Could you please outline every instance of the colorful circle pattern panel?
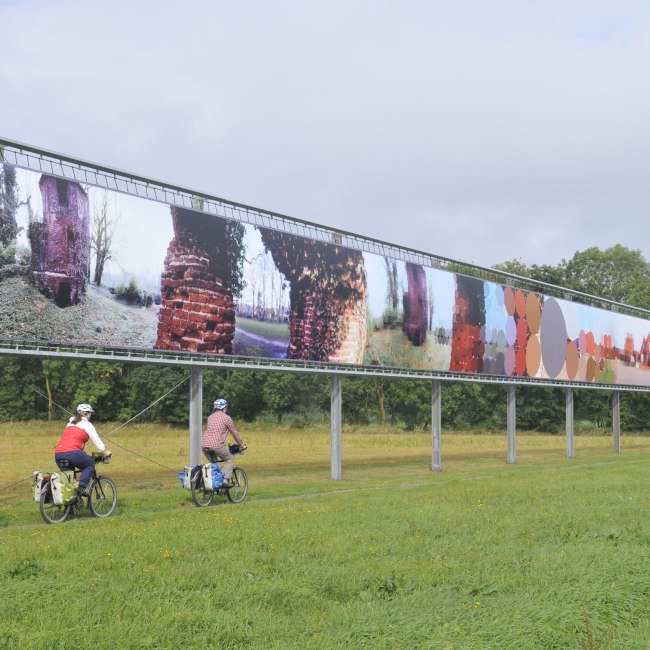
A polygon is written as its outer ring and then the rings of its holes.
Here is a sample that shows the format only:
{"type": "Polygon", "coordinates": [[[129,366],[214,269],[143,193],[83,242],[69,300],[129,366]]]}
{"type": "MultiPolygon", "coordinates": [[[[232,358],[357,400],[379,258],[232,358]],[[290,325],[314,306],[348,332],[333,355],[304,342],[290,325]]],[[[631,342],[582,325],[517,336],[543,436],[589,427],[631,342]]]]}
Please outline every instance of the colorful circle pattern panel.
{"type": "Polygon", "coordinates": [[[567,335],[565,319],[559,304],[554,298],[548,298],[545,302],[542,312],[540,332],[542,359],[545,370],[550,378],[557,378],[563,370],[567,351],[567,335]]]}
{"type": "Polygon", "coordinates": [[[603,327],[600,331],[594,327],[599,322],[586,306],[510,287],[485,283],[482,290],[463,279],[457,281],[452,359],[457,359],[451,370],[470,371],[493,375],[539,378],[563,381],[620,383],[619,372],[624,377],[633,377],[642,384],[650,385],[650,335],[635,323],[636,333],[622,336],[614,318],[610,315],[603,316],[603,327]]]}

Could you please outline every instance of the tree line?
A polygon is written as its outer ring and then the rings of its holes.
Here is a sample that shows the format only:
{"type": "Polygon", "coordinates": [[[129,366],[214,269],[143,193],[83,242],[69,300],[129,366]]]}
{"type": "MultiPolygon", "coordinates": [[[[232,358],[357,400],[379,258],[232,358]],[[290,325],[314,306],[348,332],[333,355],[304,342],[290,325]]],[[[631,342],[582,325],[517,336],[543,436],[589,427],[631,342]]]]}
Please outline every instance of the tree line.
{"type": "MultiPolygon", "coordinates": [[[[140,417],[138,421],[183,425],[188,423],[189,384],[187,369],[86,361],[43,360],[15,357],[0,357],[0,370],[4,379],[0,384],[0,420],[64,419],[77,403],[90,402],[97,412],[97,420],[122,422],[134,417],[159,397],[168,394],[140,417]]],[[[301,429],[316,421],[328,421],[330,404],[329,378],[325,375],[217,369],[203,371],[203,413],[207,416],[216,397],[225,397],[231,404],[233,417],[246,421],[266,417],[301,429]]],[[[346,377],[343,382],[343,414],[345,422],[351,424],[388,424],[402,426],[408,430],[429,428],[431,421],[431,381],[372,377],[346,377]]],[[[493,430],[506,428],[506,390],[503,386],[444,382],[442,386],[442,419],[444,427],[466,430],[493,430]]],[[[517,426],[523,429],[556,432],[564,431],[565,401],[563,388],[523,386],[517,388],[517,426]]],[[[605,429],[611,426],[611,396],[609,391],[577,390],[575,396],[575,418],[605,429]]],[[[621,398],[622,428],[635,431],[650,430],[650,400],[648,394],[626,392],[621,398]]]]}

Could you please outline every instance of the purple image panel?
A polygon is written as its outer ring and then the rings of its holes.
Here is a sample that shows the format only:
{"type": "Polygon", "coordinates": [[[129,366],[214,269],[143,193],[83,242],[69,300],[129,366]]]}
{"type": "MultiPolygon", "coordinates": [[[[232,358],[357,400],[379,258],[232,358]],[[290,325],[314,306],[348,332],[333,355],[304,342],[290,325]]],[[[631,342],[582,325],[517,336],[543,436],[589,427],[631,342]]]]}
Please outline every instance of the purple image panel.
{"type": "Polygon", "coordinates": [[[542,360],[546,371],[551,378],[556,378],[563,369],[566,357],[567,343],[567,333],[565,319],[557,300],[550,298],[545,301],[542,313],[541,326],[541,344],[542,360]]]}

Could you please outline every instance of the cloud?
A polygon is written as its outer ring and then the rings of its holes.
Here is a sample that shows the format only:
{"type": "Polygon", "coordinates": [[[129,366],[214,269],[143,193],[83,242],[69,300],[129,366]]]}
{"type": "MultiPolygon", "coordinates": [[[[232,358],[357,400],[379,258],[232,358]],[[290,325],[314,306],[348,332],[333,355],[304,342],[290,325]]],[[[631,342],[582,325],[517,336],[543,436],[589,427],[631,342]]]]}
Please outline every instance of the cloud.
{"type": "Polygon", "coordinates": [[[645,81],[650,62],[649,11],[645,3],[577,2],[435,2],[234,2],[47,2],[34,0],[0,5],[4,55],[0,61],[0,132],[3,136],[206,191],[227,198],[439,254],[487,265],[518,257],[529,263],[553,263],[591,245],[607,247],[619,242],[650,255],[647,227],[650,190],[646,177],[650,155],[650,91],[645,81]]]}

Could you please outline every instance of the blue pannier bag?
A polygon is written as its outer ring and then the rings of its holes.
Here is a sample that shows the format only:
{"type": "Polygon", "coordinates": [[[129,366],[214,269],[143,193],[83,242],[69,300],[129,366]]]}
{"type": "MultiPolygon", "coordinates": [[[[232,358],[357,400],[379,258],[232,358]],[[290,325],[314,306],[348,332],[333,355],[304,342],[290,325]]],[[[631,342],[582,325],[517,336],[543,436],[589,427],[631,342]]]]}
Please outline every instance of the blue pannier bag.
{"type": "Polygon", "coordinates": [[[212,483],[213,489],[215,489],[221,486],[223,482],[223,473],[221,472],[219,463],[216,462],[211,464],[212,483]]]}
{"type": "Polygon", "coordinates": [[[221,472],[219,463],[215,462],[213,463],[209,463],[203,466],[203,477],[205,489],[211,490],[215,490],[221,486],[223,482],[223,473],[221,472]]]}
{"type": "Polygon", "coordinates": [[[181,483],[181,487],[185,489],[191,489],[191,481],[197,471],[200,471],[202,465],[197,465],[195,466],[186,466],[182,472],[179,472],[178,477],[181,483]]]}

